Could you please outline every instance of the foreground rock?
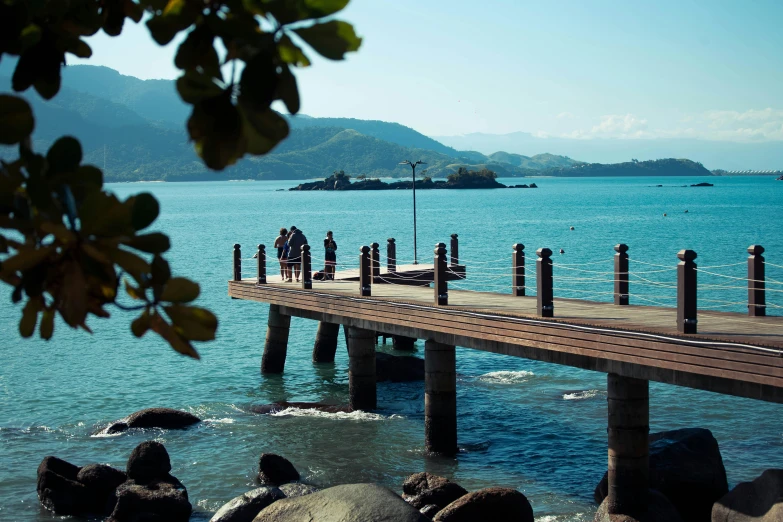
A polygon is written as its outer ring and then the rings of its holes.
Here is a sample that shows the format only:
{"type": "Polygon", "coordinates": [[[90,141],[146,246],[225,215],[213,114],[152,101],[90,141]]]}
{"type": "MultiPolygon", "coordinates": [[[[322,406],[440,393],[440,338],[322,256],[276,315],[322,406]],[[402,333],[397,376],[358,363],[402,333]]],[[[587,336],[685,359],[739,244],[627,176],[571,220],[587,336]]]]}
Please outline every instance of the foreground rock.
{"type": "Polygon", "coordinates": [[[261,487],[248,492],[233,499],[220,508],[210,520],[210,522],[251,522],[258,514],[262,510],[276,501],[286,497],[286,495],[279,489],[275,487],[261,487]]]}
{"type": "Polygon", "coordinates": [[[114,423],[105,429],[102,433],[109,434],[114,434],[122,432],[130,428],[151,428],[174,429],[182,429],[202,421],[201,419],[187,412],[166,408],[150,408],[135,412],[125,419],[114,423]]]}
{"type": "Polygon", "coordinates": [[[650,490],[649,503],[648,510],[644,513],[637,513],[632,515],[612,514],[608,513],[608,503],[605,499],[599,507],[594,518],[594,522],[683,522],[679,513],[672,503],[661,493],[654,490],[650,490]]]}
{"type": "Polygon", "coordinates": [[[375,484],[348,484],[330,488],[304,496],[280,500],[261,511],[253,522],[427,522],[428,519],[391,490],[375,484]]]}
{"type": "Polygon", "coordinates": [[[59,515],[108,515],[113,509],[116,501],[115,488],[126,480],[126,475],[121,471],[102,464],[91,464],[81,468],[56,457],[49,456],[44,458],[39,466],[37,474],[37,491],[40,502],[47,509],[59,515]]]}
{"type": "Polygon", "coordinates": [[[410,475],[403,483],[403,499],[409,503],[415,508],[421,510],[428,506],[436,505],[437,509],[433,514],[433,508],[429,508],[425,514],[431,517],[454,501],[468,493],[465,489],[443,477],[424,472],[410,475]]]}
{"type": "Polygon", "coordinates": [[[765,471],[753,481],[740,483],[733,489],[714,504],[711,517],[712,522],[778,522],[783,521],[783,469],[770,469],[765,471]]]}
{"type": "Polygon", "coordinates": [[[493,487],[476,491],[463,496],[451,503],[443,509],[433,518],[433,522],[475,522],[481,520],[511,522],[534,522],[532,507],[525,496],[517,490],[507,488],[493,487]]]}
{"type": "Polygon", "coordinates": [[[170,475],[171,465],[169,456],[164,446],[156,441],[147,441],[138,445],[130,455],[127,465],[128,480],[116,489],[117,502],[107,522],[164,522],[188,522],[192,509],[185,486],[174,477],[170,475]]]}
{"type": "MultiPolygon", "coordinates": [[[[650,448],[650,488],[659,491],[668,498],[677,509],[683,519],[689,522],[709,522],[713,504],[729,491],[725,470],[717,442],[709,430],[700,428],[687,428],[651,434],[649,438],[650,448]]],[[[607,495],[607,476],[605,475],[596,488],[594,497],[597,503],[601,503],[607,495]]]]}
{"type": "Polygon", "coordinates": [[[424,360],[420,358],[411,356],[395,356],[377,351],[376,356],[376,382],[382,382],[386,381],[395,382],[407,382],[424,380],[424,360]]]}
{"type": "Polygon", "coordinates": [[[247,409],[253,413],[262,414],[270,414],[280,412],[290,408],[303,409],[311,409],[328,413],[349,413],[353,411],[349,406],[312,402],[290,402],[282,401],[282,402],[260,405],[253,405],[247,409]]]}
{"type": "Polygon", "coordinates": [[[259,468],[258,479],[260,483],[278,486],[300,480],[300,475],[291,462],[281,456],[275,454],[265,453],[259,457],[259,468]]]}

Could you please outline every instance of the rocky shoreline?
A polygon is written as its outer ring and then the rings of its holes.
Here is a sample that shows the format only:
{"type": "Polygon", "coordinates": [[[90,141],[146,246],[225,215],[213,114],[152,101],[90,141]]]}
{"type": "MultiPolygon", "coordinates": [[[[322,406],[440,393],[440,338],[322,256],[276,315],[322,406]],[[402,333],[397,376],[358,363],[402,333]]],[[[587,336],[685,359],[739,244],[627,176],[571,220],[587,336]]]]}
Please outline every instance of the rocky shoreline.
{"type": "MultiPolygon", "coordinates": [[[[258,462],[257,487],[241,494],[224,505],[211,517],[210,522],[364,522],[372,521],[433,522],[476,522],[481,521],[534,522],[534,510],[523,493],[511,488],[491,487],[471,492],[446,478],[425,472],[412,473],[401,485],[402,495],[378,484],[347,484],[326,488],[301,482],[301,476],[291,462],[278,454],[262,453],[258,462]]],[[[730,491],[718,442],[709,430],[701,428],[686,428],[650,434],[649,509],[632,517],[611,514],[605,474],[595,488],[594,497],[598,507],[594,520],[598,522],[780,522],[783,518],[783,469],[769,469],[753,481],[741,483],[730,491]]],[[[53,456],[46,456],[37,469],[37,491],[41,505],[55,514],[89,518],[104,517],[106,522],[186,522],[193,511],[185,486],[171,474],[171,460],[163,444],[147,440],[136,447],[128,459],[125,472],[103,464],[90,464],[80,467],[53,456]]],[[[154,408],[136,412],[104,429],[100,433],[116,433],[118,424],[124,425],[121,430],[150,428],[185,429],[201,421],[190,413],[164,408],[154,408]]],[[[278,403],[249,409],[263,415],[287,408],[313,408],[325,411],[345,411],[341,406],[314,403],[278,403]]],[[[418,364],[408,362],[390,366],[395,369],[389,379],[419,380],[418,364]]]]}
{"type": "MultiPolygon", "coordinates": [[[[360,179],[352,182],[348,176],[337,173],[321,181],[303,183],[288,189],[290,191],[350,191],[373,190],[411,190],[414,182],[404,180],[387,183],[377,179],[360,179]]],[[[508,186],[498,182],[491,175],[464,175],[460,177],[443,180],[436,180],[426,177],[416,182],[416,190],[445,189],[494,189],[517,188],[538,188],[535,183],[527,184],[519,184],[508,186]]]]}

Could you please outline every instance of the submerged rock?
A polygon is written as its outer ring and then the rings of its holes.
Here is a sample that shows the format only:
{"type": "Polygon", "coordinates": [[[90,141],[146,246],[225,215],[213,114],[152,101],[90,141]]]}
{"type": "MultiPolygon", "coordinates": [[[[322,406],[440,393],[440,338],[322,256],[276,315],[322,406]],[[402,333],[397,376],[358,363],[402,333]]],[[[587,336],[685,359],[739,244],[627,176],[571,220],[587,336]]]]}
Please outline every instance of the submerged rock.
{"type": "Polygon", "coordinates": [[[187,412],[166,408],[148,408],[134,413],[125,419],[116,422],[107,427],[102,433],[109,434],[114,434],[122,432],[130,428],[151,428],[174,429],[182,429],[202,421],[201,419],[187,412]]]}
{"type": "MultiPolygon", "coordinates": [[[[649,438],[650,488],[659,491],[669,499],[679,512],[682,518],[690,522],[708,522],[714,503],[729,491],[725,470],[717,441],[708,429],[698,428],[686,428],[651,434],[649,438]]],[[[597,503],[601,503],[607,495],[607,476],[605,475],[596,488],[594,496],[597,503]]]]}
{"type": "Polygon", "coordinates": [[[376,356],[376,378],[377,382],[382,382],[386,381],[395,382],[407,382],[424,380],[424,360],[420,358],[412,356],[395,356],[377,351],[376,356]]]}
{"type": "Polygon", "coordinates": [[[415,508],[421,510],[426,506],[431,505],[435,505],[440,510],[459,498],[467,494],[467,490],[445,478],[425,472],[410,475],[403,483],[403,499],[410,503],[415,508]]]}
{"type": "Polygon", "coordinates": [[[85,513],[88,505],[87,494],[87,488],[76,479],[81,468],[56,457],[47,455],[41,462],[37,471],[37,492],[40,503],[48,510],[60,515],[71,515],[85,513]]]}
{"type": "Polygon", "coordinates": [[[162,478],[167,476],[171,470],[171,465],[169,456],[164,446],[156,441],[145,441],[138,445],[132,452],[127,463],[127,474],[129,478],[141,482],[158,478],[162,478]]]}
{"type": "Polygon", "coordinates": [[[375,484],[347,484],[326,489],[304,496],[280,500],[267,507],[259,513],[254,522],[342,522],[427,522],[428,519],[391,490],[375,484]]]}
{"type": "Polygon", "coordinates": [[[273,487],[260,487],[236,497],[221,507],[210,520],[210,522],[251,522],[257,516],[260,511],[274,502],[287,497],[280,489],[273,487]]]}
{"type": "Polygon", "coordinates": [[[783,521],[783,469],[768,469],[751,482],[740,483],[713,505],[711,517],[712,522],[778,522],[783,521]]]}
{"type": "Polygon", "coordinates": [[[162,522],[185,522],[189,520],[192,509],[185,487],[174,477],[169,476],[162,479],[156,479],[140,484],[133,480],[129,480],[117,488],[117,503],[111,515],[106,522],[135,522],[139,521],[162,522]]]}
{"type": "Polygon", "coordinates": [[[87,488],[89,505],[88,506],[89,512],[107,515],[112,512],[116,503],[116,488],[127,480],[127,476],[125,472],[104,464],[91,464],[81,468],[77,476],[77,481],[81,483],[87,488]]]}
{"type": "Polygon", "coordinates": [[[258,480],[263,484],[269,484],[277,486],[300,480],[300,475],[291,462],[281,456],[275,454],[265,453],[259,457],[259,467],[258,480]]]}
{"type": "Polygon", "coordinates": [[[508,488],[492,487],[466,494],[448,505],[437,514],[432,521],[437,522],[473,522],[481,520],[494,520],[506,522],[534,522],[532,507],[526,497],[519,491],[508,488]]]}
{"type": "Polygon", "coordinates": [[[632,515],[614,514],[608,514],[608,502],[605,500],[601,503],[594,517],[594,522],[683,522],[682,518],[677,510],[667,498],[659,492],[650,489],[649,496],[649,505],[646,512],[632,515]]]}

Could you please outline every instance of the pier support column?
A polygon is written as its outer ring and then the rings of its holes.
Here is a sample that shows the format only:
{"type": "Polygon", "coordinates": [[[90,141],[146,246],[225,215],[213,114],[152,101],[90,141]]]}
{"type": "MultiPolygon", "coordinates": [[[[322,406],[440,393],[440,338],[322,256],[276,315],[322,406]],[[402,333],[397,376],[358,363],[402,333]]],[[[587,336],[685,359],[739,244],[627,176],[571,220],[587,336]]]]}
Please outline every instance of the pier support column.
{"type": "Polygon", "coordinates": [[[647,380],[624,377],[610,372],[607,378],[608,410],[608,513],[634,516],[646,512],[648,505],[649,475],[649,384],[647,380]]]}
{"type": "Polygon", "coordinates": [[[427,340],[425,344],[425,444],[427,451],[448,455],[453,455],[457,453],[456,363],[455,346],[442,344],[432,340],[427,340]]]}
{"type": "Polygon", "coordinates": [[[284,369],[290,328],[290,323],[291,317],[280,313],[279,305],[270,305],[267,332],[261,366],[261,374],[269,374],[282,373],[284,369]]]}
{"type": "Polygon", "coordinates": [[[335,323],[319,322],[312,355],[313,362],[323,362],[325,363],[334,362],[335,354],[337,347],[339,331],[340,325],[335,323]]]}
{"type": "Polygon", "coordinates": [[[364,411],[373,410],[377,407],[376,376],[376,366],[375,345],[376,339],[375,332],[359,328],[348,327],[349,374],[349,405],[351,409],[364,411]]]}

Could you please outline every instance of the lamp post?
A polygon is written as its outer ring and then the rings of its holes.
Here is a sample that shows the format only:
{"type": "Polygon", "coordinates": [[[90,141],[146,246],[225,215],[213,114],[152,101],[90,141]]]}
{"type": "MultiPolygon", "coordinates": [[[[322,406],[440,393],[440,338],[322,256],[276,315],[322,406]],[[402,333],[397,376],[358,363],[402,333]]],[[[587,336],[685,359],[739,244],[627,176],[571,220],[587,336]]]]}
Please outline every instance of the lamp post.
{"type": "Polygon", "coordinates": [[[418,264],[417,262],[416,219],[416,208],[415,185],[415,176],[416,166],[427,163],[420,160],[414,163],[408,160],[406,160],[398,164],[403,165],[407,165],[411,166],[412,170],[412,178],[413,200],[413,212],[414,234],[414,265],[418,264]]]}

